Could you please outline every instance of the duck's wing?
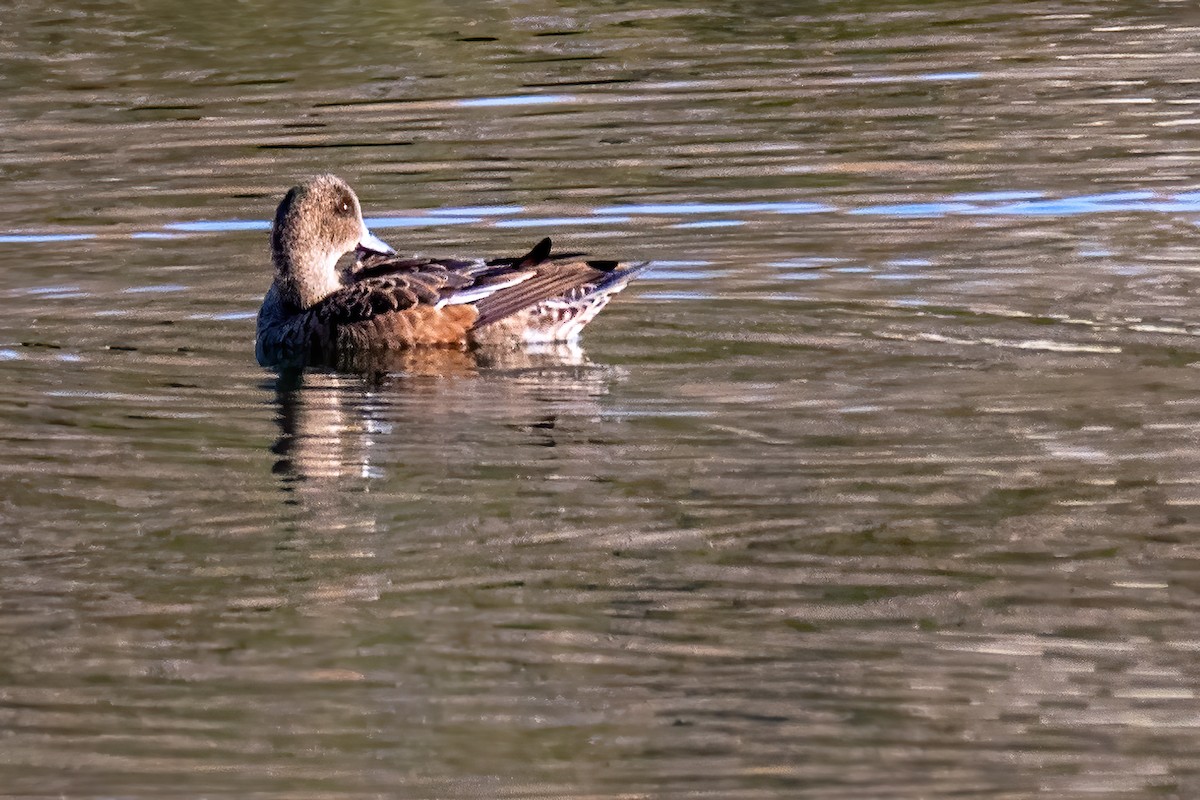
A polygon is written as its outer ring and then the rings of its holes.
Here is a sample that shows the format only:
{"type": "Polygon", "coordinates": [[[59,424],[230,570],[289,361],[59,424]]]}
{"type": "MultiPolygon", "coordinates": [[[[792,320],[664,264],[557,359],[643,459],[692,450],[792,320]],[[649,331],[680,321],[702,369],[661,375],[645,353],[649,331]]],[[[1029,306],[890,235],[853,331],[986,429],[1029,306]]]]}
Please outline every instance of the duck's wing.
{"type": "MultiPolygon", "coordinates": [[[[382,276],[421,274],[447,276],[456,288],[539,265],[550,259],[551,241],[548,237],[539,242],[526,254],[517,258],[507,257],[490,259],[412,258],[372,253],[357,261],[343,276],[346,283],[382,276]]],[[[582,255],[577,253],[555,255],[555,260],[582,255]]]]}
{"type": "MultiPolygon", "coordinates": [[[[527,255],[510,263],[488,262],[491,269],[527,269],[535,273],[532,278],[491,294],[474,304],[480,313],[472,327],[477,329],[523,312],[552,317],[560,323],[575,320],[575,333],[604,306],[612,295],[622,290],[629,281],[645,268],[646,264],[624,264],[618,261],[585,259],[585,254],[576,252],[551,254],[551,241],[547,238],[538,243],[527,255]]],[[[546,334],[557,339],[557,334],[546,334]]]]}
{"type": "Polygon", "coordinates": [[[519,259],[506,259],[493,261],[450,259],[419,259],[372,255],[351,268],[344,276],[344,281],[348,286],[385,279],[399,280],[429,290],[421,296],[423,301],[438,305],[466,303],[532,276],[533,271],[515,266],[519,259]]]}
{"type": "Polygon", "coordinates": [[[343,325],[364,321],[385,313],[406,310],[422,303],[436,303],[438,296],[437,290],[419,276],[396,274],[366,278],[359,280],[332,293],[306,311],[325,324],[343,325]]]}
{"type": "MultiPolygon", "coordinates": [[[[584,261],[581,253],[552,254],[552,241],[545,237],[523,256],[487,260],[419,259],[373,256],[356,266],[350,277],[353,281],[376,280],[384,277],[401,278],[436,295],[435,306],[470,304],[479,312],[473,327],[484,326],[551,299],[565,297],[578,290],[601,282],[620,265],[614,261],[584,261]]],[[[423,296],[422,302],[431,302],[423,296]]]]}
{"type": "Polygon", "coordinates": [[[564,263],[549,263],[538,268],[534,276],[518,284],[493,293],[474,303],[479,312],[473,327],[480,327],[496,322],[525,309],[533,307],[550,300],[563,297],[582,287],[596,283],[606,274],[582,261],[569,261],[564,263]]]}

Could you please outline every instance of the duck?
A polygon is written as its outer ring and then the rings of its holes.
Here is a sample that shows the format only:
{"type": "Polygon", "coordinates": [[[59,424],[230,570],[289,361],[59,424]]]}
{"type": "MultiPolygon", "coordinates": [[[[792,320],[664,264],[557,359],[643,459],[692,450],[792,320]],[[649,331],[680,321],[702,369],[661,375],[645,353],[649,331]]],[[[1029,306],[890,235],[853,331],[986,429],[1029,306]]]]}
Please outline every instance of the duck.
{"type": "Polygon", "coordinates": [[[544,238],[523,256],[487,259],[417,258],[400,256],[366,227],[357,195],[343,179],[327,173],[307,180],[289,190],[277,207],[269,238],[275,275],[257,316],[256,357],[262,367],[335,362],[349,353],[427,347],[457,348],[516,347],[525,344],[575,343],[584,327],[649,264],[590,259],[581,253],[552,253],[551,238],[544,238]],[[339,262],[354,250],[354,263],[339,269],[339,262]]]}

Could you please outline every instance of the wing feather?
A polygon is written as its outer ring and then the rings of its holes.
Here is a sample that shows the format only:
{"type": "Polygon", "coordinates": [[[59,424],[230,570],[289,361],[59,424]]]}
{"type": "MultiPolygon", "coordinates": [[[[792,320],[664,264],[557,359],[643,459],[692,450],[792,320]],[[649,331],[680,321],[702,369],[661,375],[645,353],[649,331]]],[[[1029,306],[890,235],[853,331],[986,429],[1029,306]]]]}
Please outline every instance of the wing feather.
{"type": "Polygon", "coordinates": [[[474,327],[483,326],[550,299],[558,297],[603,278],[608,262],[587,263],[577,253],[552,255],[552,242],[548,237],[541,240],[525,256],[490,260],[420,259],[373,255],[359,263],[347,273],[348,288],[379,281],[400,281],[406,289],[403,302],[412,296],[417,304],[427,304],[439,309],[447,306],[473,304],[480,313],[474,327]]]}

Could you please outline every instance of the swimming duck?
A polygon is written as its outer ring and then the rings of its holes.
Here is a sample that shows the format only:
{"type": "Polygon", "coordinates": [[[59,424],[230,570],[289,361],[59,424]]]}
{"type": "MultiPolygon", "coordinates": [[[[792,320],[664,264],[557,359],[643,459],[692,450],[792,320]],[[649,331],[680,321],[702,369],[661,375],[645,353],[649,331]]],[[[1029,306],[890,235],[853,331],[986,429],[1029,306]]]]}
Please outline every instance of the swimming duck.
{"type": "Polygon", "coordinates": [[[580,253],[551,254],[551,239],[543,239],[522,257],[481,260],[403,258],[370,232],[364,222],[358,198],[348,184],[334,175],[323,175],[292,188],[279,204],[272,227],[271,248],[276,275],[258,314],[256,356],[262,366],[329,361],[351,351],[410,348],[419,346],[466,347],[574,341],[587,323],[647,265],[584,259],[580,253]],[[357,262],[345,270],[337,267],[342,255],[356,250],[357,262]]]}

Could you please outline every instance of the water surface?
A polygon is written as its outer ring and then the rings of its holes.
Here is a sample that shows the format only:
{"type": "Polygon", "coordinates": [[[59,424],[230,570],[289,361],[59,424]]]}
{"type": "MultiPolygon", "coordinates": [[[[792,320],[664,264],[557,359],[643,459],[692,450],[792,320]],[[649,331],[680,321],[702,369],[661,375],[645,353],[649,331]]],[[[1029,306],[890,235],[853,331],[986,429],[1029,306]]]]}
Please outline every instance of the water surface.
{"type": "Polygon", "coordinates": [[[294,798],[441,797],[1193,797],[1197,791],[1200,510],[1195,292],[1200,254],[1195,23],[1178,3],[748,3],[721,9],[642,2],[405,3],[391,11],[328,3],[285,18],[261,3],[226,8],[148,0],[127,6],[15,7],[0,25],[0,376],[0,786],[11,797],[272,796],[294,798]],[[655,264],[589,328],[583,347],[482,358],[413,353],[368,374],[275,375],[253,363],[253,316],[270,279],[264,229],[277,200],[300,175],[334,170],[356,185],[374,230],[403,252],[512,255],[547,234],[561,247],[655,264]]]}

